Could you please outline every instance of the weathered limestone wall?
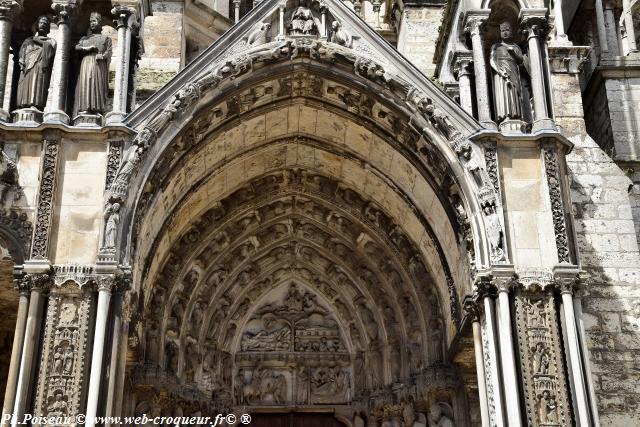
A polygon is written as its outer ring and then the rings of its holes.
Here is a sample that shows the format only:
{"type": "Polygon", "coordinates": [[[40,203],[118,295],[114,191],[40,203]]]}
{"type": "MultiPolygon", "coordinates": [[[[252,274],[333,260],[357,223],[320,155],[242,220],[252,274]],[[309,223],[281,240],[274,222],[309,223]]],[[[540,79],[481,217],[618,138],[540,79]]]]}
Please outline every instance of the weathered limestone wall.
{"type": "Polygon", "coordinates": [[[585,130],[584,120],[580,116],[579,84],[576,75],[554,73],[551,78],[556,120],[564,130],[565,134],[575,145],[567,160],[577,239],[582,268],[590,274],[583,299],[584,320],[591,366],[602,426],[627,426],[636,424],[640,413],[637,403],[640,399],[640,373],[637,353],[640,349],[640,257],[628,191],[631,181],[585,130]]]}
{"type": "Polygon", "coordinates": [[[533,143],[528,146],[500,146],[498,162],[501,168],[503,181],[501,185],[506,198],[504,202],[511,246],[516,251],[512,255],[515,266],[519,268],[531,268],[544,266],[550,268],[557,263],[557,253],[555,245],[552,217],[540,149],[537,143],[533,143]]]}
{"type": "Polygon", "coordinates": [[[51,238],[51,262],[55,264],[73,263],[78,264],[93,264],[96,260],[100,227],[102,222],[103,198],[106,173],[106,149],[104,144],[100,142],[88,142],[72,141],[63,139],[59,154],[58,167],[58,174],[53,223],[53,232],[51,238]]]}
{"type": "Polygon", "coordinates": [[[426,75],[432,77],[437,66],[432,63],[435,52],[436,46],[435,40],[439,29],[442,23],[442,18],[444,9],[443,5],[434,5],[432,6],[425,6],[418,8],[405,7],[402,16],[402,21],[398,37],[398,50],[426,75]]]}
{"type": "Polygon", "coordinates": [[[143,101],[169,81],[178,72],[181,62],[181,53],[184,47],[182,30],[184,5],[183,1],[158,0],[152,2],[152,9],[153,15],[145,18],[143,35],[145,52],[140,61],[136,79],[137,85],[137,96],[138,102],[143,101]]]}

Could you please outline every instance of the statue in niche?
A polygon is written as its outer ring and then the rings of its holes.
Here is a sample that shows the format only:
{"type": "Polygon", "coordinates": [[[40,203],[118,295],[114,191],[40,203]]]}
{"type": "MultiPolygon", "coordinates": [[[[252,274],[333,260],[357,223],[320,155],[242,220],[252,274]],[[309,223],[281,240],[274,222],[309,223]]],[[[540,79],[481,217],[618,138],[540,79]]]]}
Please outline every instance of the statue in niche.
{"type": "Polygon", "coordinates": [[[74,355],[74,350],[72,346],[68,346],[65,351],[64,353],[63,360],[63,374],[66,375],[71,375],[73,367],[74,359],[75,353],[74,355]]]}
{"type": "Polygon", "coordinates": [[[47,36],[49,34],[51,21],[47,16],[40,16],[36,23],[36,34],[26,39],[22,45],[19,54],[19,59],[20,75],[17,92],[17,107],[22,108],[36,107],[39,110],[43,110],[46,104],[54,57],[56,49],[56,44],[55,40],[47,36]]]}
{"type": "Polygon", "coordinates": [[[310,6],[310,0],[301,0],[300,4],[293,12],[289,26],[289,33],[292,35],[316,35],[319,33],[319,29],[321,25],[320,21],[314,16],[310,6]]]}
{"type": "Polygon", "coordinates": [[[120,204],[116,202],[108,206],[105,212],[105,225],[104,240],[103,247],[108,249],[112,249],[116,247],[117,228],[120,221],[120,216],[119,212],[120,208],[120,204]]]}
{"type": "Polygon", "coordinates": [[[106,102],[108,95],[108,80],[109,64],[112,52],[112,43],[110,38],[102,34],[102,16],[98,13],[94,12],[90,14],[88,35],[81,38],[75,48],[82,56],[79,74],[75,92],[74,116],[81,114],[102,114],[105,110],[106,102]]]}
{"type": "Polygon", "coordinates": [[[343,24],[339,21],[332,21],[332,33],[330,41],[339,45],[347,47],[352,47],[352,36],[343,28],[343,24]]]}
{"type": "Polygon", "coordinates": [[[455,427],[455,425],[452,420],[452,419],[445,415],[442,407],[440,403],[435,403],[430,406],[429,411],[429,425],[432,427],[455,427]]]}
{"type": "Polygon", "coordinates": [[[543,343],[538,342],[533,352],[533,360],[532,362],[534,374],[548,375],[549,371],[549,364],[550,364],[548,352],[543,343]]]}
{"type": "Polygon", "coordinates": [[[47,410],[48,412],[47,416],[63,416],[67,415],[68,404],[67,402],[68,398],[64,394],[62,390],[56,390],[53,396],[49,398],[47,410]]]}
{"type": "Polygon", "coordinates": [[[499,27],[501,40],[492,46],[490,56],[490,64],[493,74],[494,103],[496,118],[496,122],[500,123],[505,120],[509,119],[514,120],[521,120],[523,116],[522,104],[523,100],[520,70],[524,63],[524,56],[519,46],[512,42],[512,25],[508,22],[502,22],[499,27]]]}
{"type": "Polygon", "coordinates": [[[554,396],[553,396],[549,390],[544,390],[541,395],[539,395],[538,409],[539,421],[542,424],[553,424],[557,423],[556,411],[558,406],[554,396]]]}
{"type": "Polygon", "coordinates": [[[58,375],[62,374],[63,370],[64,360],[64,355],[62,347],[58,346],[55,350],[53,356],[53,368],[54,374],[58,374],[58,375]]]}

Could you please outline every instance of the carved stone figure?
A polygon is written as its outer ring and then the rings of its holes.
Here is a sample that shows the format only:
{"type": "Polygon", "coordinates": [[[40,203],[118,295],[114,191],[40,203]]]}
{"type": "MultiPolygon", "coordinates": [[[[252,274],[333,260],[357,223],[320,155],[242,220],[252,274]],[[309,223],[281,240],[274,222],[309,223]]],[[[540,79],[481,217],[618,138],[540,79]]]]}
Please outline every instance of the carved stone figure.
{"type": "Polygon", "coordinates": [[[47,409],[49,416],[62,416],[67,415],[68,405],[67,400],[69,399],[64,394],[62,390],[56,390],[51,398],[50,398],[47,409]]]}
{"type": "Polygon", "coordinates": [[[63,360],[63,374],[66,375],[71,375],[73,367],[75,355],[74,350],[72,346],[68,346],[65,351],[64,353],[63,360]]]}
{"type": "Polygon", "coordinates": [[[344,29],[342,23],[336,20],[332,22],[332,29],[331,42],[347,47],[352,47],[352,38],[350,34],[344,29]]]}
{"type": "Polygon", "coordinates": [[[429,411],[429,425],[432,427],[456,427],[452,420],[443,413],[443,409],[441,405],[437,403],[435,403],[430,406],[429,411]]]}
{"type": "Polygon", "coordinates": [[[423,414],[416,414],[412,403],[406,402],[403,406],[402,411],[403,423],[403,427],[427,427],[426,420],[423,414]]]}
{"type": "Polygon", "coordinates": [[[496,120],[499,123],[507,119],[520,119],[523,117],[522,110],[522,85],[520,73],[520,69],[524,62],[524,58],[521,50],[516,44],[512,42],[512,29],[511,24],[507,22],[503,22],[500,26],[500,33],[501,41],[494,44],[491,49],[490,58],[490,63],[493,73],[493,80],[494,100],[496,120]]]}
{"type": "Polygon", "coordinates": [[[22,45],[19,54],[20,77],[17,92],[17,106],[20,108],[34,107],[42,111],[46,104],[54,56],[55,56],[56,46],[56,41],[48,36],[51,22],[47,16],[40,16],[37,21],[37,29],[35,35],[26,39],[22,45]]]}
{"type": "Polygon", "coordinates": [[[552,396],[549,390],[544,390],[539,397],[538,408],[539,422],[542,424],[553,424],[557,422],[557,403],[554,396],[552,396]]]}
{"type": "Polygon", "coordinates": [[[268,43],[268,33],[272,24],[261,22],[255,25],[255,27],[248,37],[247,41],[248,45],[253,47],[268,43]]]}
{"type": "Polygon", "coordinates": [[[75,48],[82,56],[75,94],[74,116],[81,114],[102,114],[105,110],[106,102],[108,95],[109,64],[112,52],[112,43],[110,38],[102,34],[102,16],[95,12],[90,15],[88,35],[81,38],[75,48]]]}
{"type": "Polygon", "coordinates": [[[494,204],[487,203],[483,207],[484,215],[485,213],[486,228],[489,240],[491,252],[491,256],[494,261],[502,260],[504,256],[503,243],[503,233],[502,226],[499,220],[497,212],[494,204]]]}
{"type": "Polygon", "coordinates": [[[310,0],[302,0],[297,8],[293,12],[289,26],[289,33],[292,35],[317,35],[320,27],[320,21],[314,16],[310,6],[310,0]]]}
{"type": "Polygon", "coordinates": [[[113,203],[106,208],[105,215],[105,223],[104,242],[103,246],[110,249],[115,248],[116,242],[117,232],[117,228],[120,221],[120,217],[119,213],[120,207],[119,203],[113,203]]]}
{"type": "Polygon", "coordinates": [[[543,343],[537,343],[535,350],[533,352],[533,362],[532,360],[534,374],[538,374],[545,375],[549,373],[549,359],[548,352],[545,348],[543,343]]]}
{"type": "Polygon", "coordinates": [[[57,347],[54,352],[53,357],[54,374],[58,374],[58,375],[62,374],[63,370],[63,364],[64,364],[63,360],[64,356],[63,351],[61,347],[57,347]]]}

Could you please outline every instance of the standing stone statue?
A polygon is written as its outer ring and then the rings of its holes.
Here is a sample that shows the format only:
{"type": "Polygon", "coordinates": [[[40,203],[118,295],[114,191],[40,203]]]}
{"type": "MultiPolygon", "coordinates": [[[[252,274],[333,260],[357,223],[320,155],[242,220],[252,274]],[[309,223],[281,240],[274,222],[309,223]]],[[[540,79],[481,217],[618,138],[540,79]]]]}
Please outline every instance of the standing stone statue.
{"type": "Polygon", "coordinates": [[[55,56],[56,46],[55,40],[47,36],[50,30],[50,19],[45,16],[40,16],[36,23],[36,34],[26,39],[22,45],[19,54],[19,59],[20,75],[17,92],[17,104],[18,108],[25,108],[34,107],[42,111],[46,104],[54,56],[55,56]]]}
{"type": "Polygon", "coordinates": [[[301,0],[300,4],[294,11],[291,17],[289,28],[290,34],[295,35],[317,35],[321,26],[320,22],[313,14],[311,9],[309,0],[301,0]]]}
{"type": "Polygon", "coordinates": [[[75,92],[74,116],[81,114],[102,114],[105,110],[108,93],[108,78],[109,64],[112,52],[112,43],[110,38],[102,34],[102,18],[100,14],[95,12],[90,15],[88,35],[81,38],[75,49],[82,57],[78,79],[75,92]]]}
{"type": "Polygon", "coordinates": [[[112,249],[115,248],[116,242],[117,232],[117,228],[120,221],[120,216],[119,212],[120,208],[120,203],[113,203],[106,208],[105,215],[105,223],[104,242],[103,244],[104,248],[112,249]]]}
{"type": "Polygon", "coordinates": [[[512,29],[511,24],[507,22],[503,22],[500,26],[500,31],[501,41],[494,44],[491,49],[490,62],[493,74],[493,85],[496,120],[499,123],[507,119],[517,120],[521,120],[523,116],[522,109],[523,96],[522,95],[522,85],[520,73],[520,69],[524,64],[524,57],[519,46],[512,42],[512,29]]]}

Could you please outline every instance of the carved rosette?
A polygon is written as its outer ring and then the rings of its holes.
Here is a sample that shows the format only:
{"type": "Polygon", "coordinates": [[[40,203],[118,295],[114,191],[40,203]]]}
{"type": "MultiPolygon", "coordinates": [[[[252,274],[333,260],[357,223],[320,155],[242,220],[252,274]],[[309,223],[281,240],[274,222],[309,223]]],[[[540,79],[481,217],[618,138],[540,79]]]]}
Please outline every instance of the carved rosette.
{"type": "Polygon", "coordinates": [[[545,168],[549,193],[554,229],[558,259],[559,263],[571,263],[571,258],[570,254],[565,212],[561,185],[560,170],[558,158],[555,147],[545,147],[543,151],[545,168]]]}
{"type": "Polygon", "coordinates": [[[528,287],[522,284],[515,289],[515,308],[517,339],[521,363],[522,381],[525,397],[528,425],[535,426],[572,426],[571,407],[567,393],[560,333],[552,286],[541,288],[538,284],[528,287]]]}
{"type": "Polygon", "coordinates": [[[93,293],[87,288],[81,290],[74,284],[60,287],[56,287],[50,292],[44,333],[42,355],[38,380],[36,399],[34,407],[35,414],[49,416],[74,416],[84,411],[82,404],[86,390],[86,380],[88,373],[88,365],[84,362],[90,359],[87,346],[90,323],[94,302],[93,293]]]}
{"type": "Polygon", "coordinates": [[[54,197],[56,185],[56,173],[60,141],[57,139],[45,139],[44,144],[44,149],[37,208],[35,230],[31,251],[31,257],[34,258],[46,259],[48,257],[49,243],[53,211],[54,197]]]}

